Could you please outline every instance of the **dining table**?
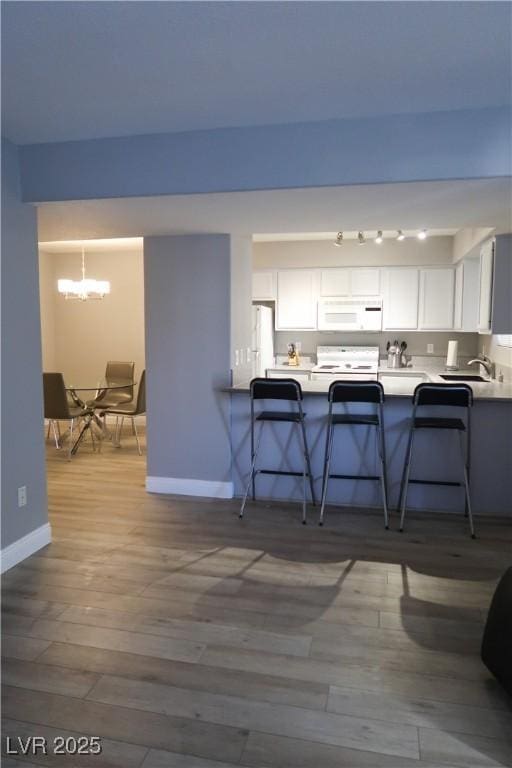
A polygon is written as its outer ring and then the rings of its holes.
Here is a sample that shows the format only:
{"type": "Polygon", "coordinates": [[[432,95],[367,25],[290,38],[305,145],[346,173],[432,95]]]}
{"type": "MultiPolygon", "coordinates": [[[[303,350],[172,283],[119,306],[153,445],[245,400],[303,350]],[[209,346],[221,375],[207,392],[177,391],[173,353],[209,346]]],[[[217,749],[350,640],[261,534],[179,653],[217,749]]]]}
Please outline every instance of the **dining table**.
{"type": "Polygon", "coordinates": [[[137,383],[131,379],[114,379],[99,378],[78,384],[66,383],[66,390],[75,405],[84,410],[83,422],[76,440],[71,450],[71,454],[75,455],[81,443],[88,431],[94,436],[93,430],[96,429],[96,436],[101,440],[110,435],[105,424],[97,413],[102,411],[101,400],[108,393],[129,387],[133,388],[137,383]]]}

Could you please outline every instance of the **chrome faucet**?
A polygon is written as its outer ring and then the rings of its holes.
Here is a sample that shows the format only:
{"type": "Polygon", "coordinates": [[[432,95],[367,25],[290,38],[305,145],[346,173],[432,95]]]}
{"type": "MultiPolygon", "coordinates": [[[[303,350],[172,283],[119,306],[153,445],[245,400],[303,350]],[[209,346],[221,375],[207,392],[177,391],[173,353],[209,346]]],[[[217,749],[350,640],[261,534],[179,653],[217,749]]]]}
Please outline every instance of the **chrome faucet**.
{"type": "Polygon", "coordinates": [[[482,353],[482,356],[471,360],[468,362],[468,366],[477,363],[482,366],[490,379],[494,378],[494,374],[495,366],[491,361],[489,357],[482,353]]]}

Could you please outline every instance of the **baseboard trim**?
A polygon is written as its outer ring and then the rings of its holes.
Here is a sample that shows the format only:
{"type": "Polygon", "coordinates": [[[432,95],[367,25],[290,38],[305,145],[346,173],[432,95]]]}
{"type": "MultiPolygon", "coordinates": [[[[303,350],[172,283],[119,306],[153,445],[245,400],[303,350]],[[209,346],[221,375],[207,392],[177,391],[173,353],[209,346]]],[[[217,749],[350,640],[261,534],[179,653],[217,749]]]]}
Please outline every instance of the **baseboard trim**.
{"type": "Polygon", "coordinates": [[[51,543],[52,537],[50,524],[46,523],[23,537],[2,549],[1,553],[0,572],[3,573],[30,556],[43,547],[51,543]]]}
{"type": "Polygon", "coordinates": [[[233,483],[229,482],[167,477],[151,476],[146,476],[146,490],[151,493],[196,496],[214,498],[221,498],[225,499],[233,497],[233,483]]]}

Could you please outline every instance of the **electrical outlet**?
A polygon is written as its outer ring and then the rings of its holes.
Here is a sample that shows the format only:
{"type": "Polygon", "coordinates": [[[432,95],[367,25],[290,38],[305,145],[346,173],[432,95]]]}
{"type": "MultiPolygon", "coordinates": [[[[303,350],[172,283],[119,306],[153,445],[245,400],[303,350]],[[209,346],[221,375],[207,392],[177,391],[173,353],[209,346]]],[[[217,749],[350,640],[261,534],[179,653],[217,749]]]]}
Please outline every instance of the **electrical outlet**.
{"type": "Polygon", "coordinates": [[[251,361],[251,348],[249,347],[248,346],[246,350],[247,358],[247,363],[249,364],[251,361]]]}
{"type": "Polygon", "coordinates": [[[23,507],[27,505],[27,487],[25,486],[20,486],[22,487],[18,487],[18,508],[23,507]]]}
{"type": "Polygon", "coordinates": [[[434,346],[432,343],[428,343],[427,346],[427,353],[429,354],[433,354],[434,352],[434,346]]]}
{"type": "Polygon", "coordinates": [[[239,358],[240,358],[239,352],[238,348],[236,351],[235,349],[235,367],[238,367],[240,362],[239,358]]]}

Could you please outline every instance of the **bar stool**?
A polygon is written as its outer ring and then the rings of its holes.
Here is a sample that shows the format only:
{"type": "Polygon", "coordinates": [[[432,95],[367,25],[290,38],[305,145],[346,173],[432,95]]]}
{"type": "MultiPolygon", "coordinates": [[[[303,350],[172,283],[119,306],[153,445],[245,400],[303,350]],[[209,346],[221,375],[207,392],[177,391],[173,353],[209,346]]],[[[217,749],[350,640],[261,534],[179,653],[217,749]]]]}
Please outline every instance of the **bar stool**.
{"type": "Polygon", "coordinates": [[[329,479],[375,480],[381,482],[385,528],[389,528],[387,493],[386,462],[383,416],[384,390],[382,384],[376,381],[358,381],[354,382],[344,381],[334,381],[330,386],[328,395],[329,405],[322,489],[322,496],[319,525],[323,525],[325,505],[329,479]],[[359,426],[374,427],[376,431],[378,453],[380,461],[380,475],[331,474],[330,469],[335,428],[340,426],[359,426]],[[375,405],[375,412],[371,414],[346,413],[342,414],[333,412],[333,405],[339,403],[366,403],[375,405]]]}
{"type": "Polygon", "coordinates": [[[277,379],[255,378],[250,383],[251,419],[251,466],[250,475],[240,511],[239,517],[243,518],[247,498],[252,484],[252,499],[256,500],[255,478],[257,474],[285,475],[303,477],[302,523],[306,525],[306,478],[308,476],[313,506],[315,503],[315,496],[311,469],[310,458],[305,429],[305,414],[302,407],[303,394],[299,382],[289,378],[277,379]],[[302,472],[255,468],[264,425],[267,422],[296,424],[301,437],[304,463],[302,472]],[[269,410],[262,410],[256,414],[254,405],[256,400],[277,400],[286,401],[292,405],[291,411],[269,410]],[[255,444],[255,422],[261,422],[256,447],[255,444]]]}
{"type": "Polygon", "coordinates": [[[413,399],[413,410],[405,461],[400,490],[399,507],[401,511],[400,526],[400,532],[403,532],[408,488],[409,483],[432,485],[459,486],[465,488],[465,513],[469,520],[471,537],[475,539],[469,488],[470,454],[470,412],[473,402],[473,393],[471,387],[466,384],[454,384],[450,383],[434,384],[422,383],[415,388],[413,399]],[[426,429],[445,430],[453,430],[458,433],[464,477],[464,482],[433,480],[410,479],[410,468],[414,438],[417,431],[426,429]],[[460,417],[417,416],[417,409],[422,406],[451,407],[465,409],[466,415],[466,424],[460,417]]]}

